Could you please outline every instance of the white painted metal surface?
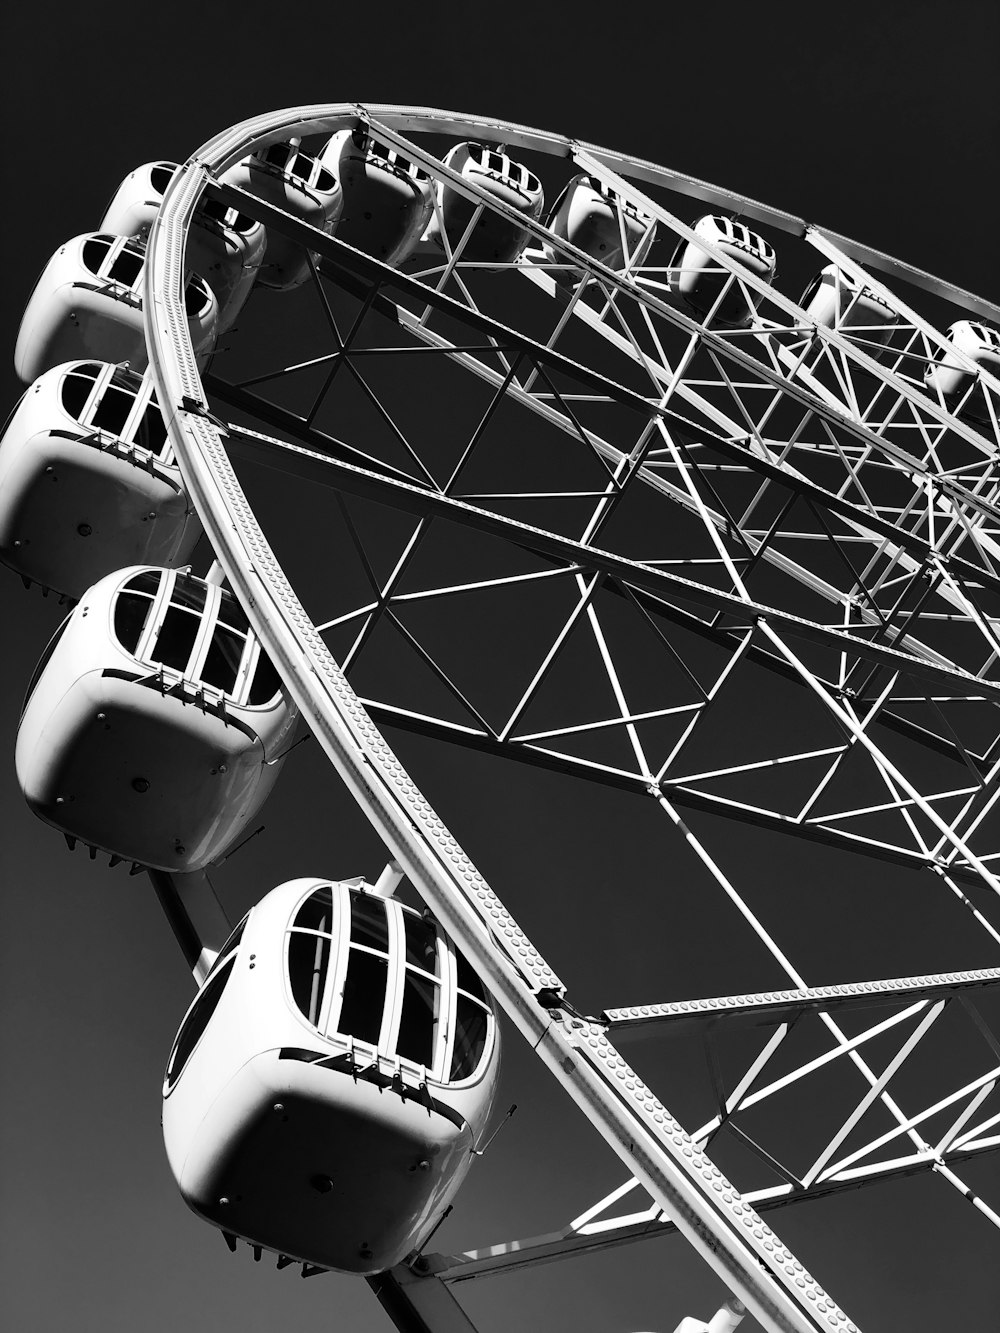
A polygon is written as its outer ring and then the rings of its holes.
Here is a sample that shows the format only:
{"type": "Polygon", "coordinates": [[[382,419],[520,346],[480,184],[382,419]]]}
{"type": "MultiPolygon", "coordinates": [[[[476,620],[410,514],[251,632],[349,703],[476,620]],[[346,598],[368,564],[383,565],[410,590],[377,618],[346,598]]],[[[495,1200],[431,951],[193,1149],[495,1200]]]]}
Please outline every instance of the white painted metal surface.
{"type": "Polygon", "coordinates": [[[475,1158],[495,1094],[499,1069],[498,1032],[483,993],[445,936],[413,909],[374,893],[363,881],[335,882],[302,878],[273,889],[258,903],[219,954],[214,968],[180,1028],[166,1071],[162,1119],[168,1159],[185,1201],[202,1217],[228,1233],[297,1261],[354,1273],[382,1272],[419,1247],[440,1220],[475,1158]]]}
{"type": "Polygon", "coordinates": [[[297,717],[232,596],[183,572],[136,567],[115,571],[87,590],[38,666],[19,726],[15,756],[18,782],[33,812],[68,836],[119,860],[181,873],[203,869],[245,834],[276,780],[297,717]]]}
{"type": "MultiPolygon", "coordinates": [[[[147,363],[141,296],[146,247],[136,239],[92,232],[73,238],[58,249],[40,275],[22,318],[14,354],[15,371],[28,384],[56,365],[84,357],[127,364],[131,370],[141,374],[147,363]]],[[[219,324],[219,308],[215,295],[202,279],[193,274],[186,277],[186,326],[195,352],[204,358],[213,348],[219,324]]]]}
{"type": "Polygon", "coordinates": [[[320,159],[335,175],[343,190],[344,204],[337,231],[341,239],[391,266],[400,266],[413,253],[432,218],[434,206],[434,188],[430,177],[395,151],[360,130],[342,130],[330,138],[321,151],[320,159]]]}
{"type": "MultiPolygon", "coordinates": [[[[583,172],[572,178],[552,207],[546,224],[552,235],[577,247],[594,259],[617,271],[625,270],[647,251],[655,236],[655,221],[633,206],[621,205],[611,188],[583,172]]],[[[552,275],[563,284],[571,284],[582,275],[578,269],[555,267],[552,275]]],[[[549,245],[544,252],[552,263],[558,264],[557,250],[549,245]]]]}
{"type": "MultiPolygon", "coordinates": [[[[993,474],[998,431],[991,363],[899,299],[877,275],[896,275],[987,320],[1000,314],[988,303],[775,210],[617,153],[520,127],[424,109],[338,105],[261,116],[208,143],[172,184],[154,233],[147,301],[151,357],[185,478],[224,568],[331,760],[417,888],[481,971],[509,1015],[633,1174],[562,1233],[494,1246],[389,1285],[436,1310],[443,1331],[463,1324],[443,1296],[445,1285],[677,1226],[769,1330],[854,1327],[752,1211],[925,1167],[968,1198],[955,1164],[995,1146],[996,1059],[988,1055],[972,1080],[929,1090],[920,1107],[897,1091],[902,1075],[956,1015],[998,1044],[975,1005],[975,985],[993,985],[995,969],[815,987],[781,944],[786,922],[767,922],[721,856],[683,821],[682,809],[703,810],[927,872],[990,949],[1000,941],[996,915],[997,692],[1000,505],[993,474]],[[651,1006],[649,1017],[752,1015],[776,1023],[733,1086],[717,1077],[720,1114],[689,1136],[610,1043],[603,1022],[583,1017],[386,746],[371,717],[651,797],[696,863],[789,983],[789,991],[651,1006]],[[205,190],[318,254],[322,299],[339,286],[395,325],[400,343],[497,391],[453,473],[438,473],[424,437],[401,429],[391,395],[379,405],[405,458],[339,440],[322,403],[342,365],[363,385],[363,356],[398,350],[344,339],[332,315],[325,387],[297,413],[233,380],[200,379],[183,331],[178,296],[185,232],[205,190]],[[445,257],[418,251],[406,275],[212,181],[234,161],[295,135],[347,135],[360,129],[437,182],[440,200],[460,200],[465,226],[443,231],[445,257]],[[241,491],[222,441],[345,492],[386,500],[417,518],[387,578],[372,575],[369,599],[335,608],[317,628],[286,580],[241,491]],[[502,144],[497,158],[535,151],[600,181],[623,229],[628,210],[656,222],[656,242],[621,270],[460,172],[418,141],[423,131],[502,144]],[[500,722],[405,625],[407,609],[507,589],[523,592],[547,580],[569,593],[500,722]],[[892,345],[867,347],[850,301],[827,313],[802,308],[728,247],[743,222],[726,216],[713,240],[668,211],[663,188],[736,213],[822,255],[848,290],[893,319],[892,345]],[[784,1183],[736,1191],[703,1154],[719,1135],[740,1135],[749,1106],[779,1107],[786,1090],[833,1067],[855,1095],[844,1115],[809,1145],[805,1166],[754,1145],[784,1183]],[[506,493],[465,494],[456,480],[494,414],[509,402],[603,468],[537,484],[507,479],[506,493]],[[462,723],[388,693],[364,708],[346,681],[383,616],[392,619],[464,709],[462,723]],[[767,749],[704,762],[697,747],[734,686],[759,672],[783,682],[793,728],[809,700],[809,725],[789,739],[776,710],[767,749]],[[469,533],[499,538],[542,562],[530,572],[404,578],[432,517],[446,516],[469,533]],[[612,593],[652,630],[689,683],[644,706],[632,698],[629,655],[615,641],[612,593]],[[594,649],[604,690],[576,721],[540,710],[546,682],[581,632],[594,649]],[[553,303],[544,319],[521,328],[494,309],[486,283],[511,298],[526,276],[553,303]],[[648,549],[635,551],[615,518],[640,493],[665,517],[648,549]],[[720,281],[709,308],[677,303],[671,253],[720,281]],[[765,1075],[799,1017],[822,1038],[791,1074],[765,1075]],[[923,367],[953,365],[963,380],[963,413],[923,367]],[[856,1032],[841,1026],[844,1006],[892,998],[856,1032]],[[484,257],[473,244],[479,222],[519,244],[484,257]],[[221,402],[295,441],[216,421],[221,402]],[[553,256],[585,279],[569,292],[551,279],[553,256]],[[958,766],[936,782],[911,747],[958,766]],[[888,1115],[889,1131],[857,1141],[871,1109],[888,1115]],[[356,629],[336,664],[321,636],[356,629]],[[584,522],[562,521],[556,501],[588,502],[584,522]],[[720,324],[715,302],[737,293],[741,317],[720,324]],[[685,636],[710,644],[718,655],[709,675],[685,636]],[[870,1042],[895,1041],[888,1063],[869,1063],[870,1042]],[[583,329],[597,352],[581,364],[575,339],[583,329]],[[638,1192],[651,1201],[622,1216],[617,1204],[638,1192]],[[624,742],[613,760],[599,746],[608,735],[624,742]],[[665,747],[655,727],[676,726],[665,747]],[[481,922],[499,946],[482,947],[481,922]],[[862,763],[863,782],[843,782],[862,763]]],[[[269,372],[290,382],[306,362],[269,372]]],[[[973,1199],[988,1225],[997,1213],[973,1199]]]]}
{"type": "Polygon", "coordinates": [[[108,363],[74,361],[45,372],[24,394],[0,441],[0,560],[25,580],[77,599],[97,580],[119,568],[140,563],[182,565],[188,560],[202,531],[181,484],[150,380],[108,363]]]}
{"type": "MultiPolygon", "coordinates": [[[[442,181],[437,192],[435,212],[425,235],[450,257],[460,248],[466,262],[505,264],[515,261],[529,239],[527,231],[506,217],[485,209],[448,181],[442,181]]],[[[527,167],[511,158],[504,152],[483,144],[467,142],[452,147],[445,159],[446,165],[489,199],[502,203],[511,213],[534,221],[540,217],[544,204],[544,194],[539,180],[527,167]]]]}
{"type": "MultiPolygon", "coordinates": [[[[219,304],[218,332],[224,332],[232,326],[249,296],[263,265],[267,236],[261,224],[235,210],[227,209],[209,203],[199,214],[189,234],[186,253],[186,265],[210,286],[219,304]]],[[[136,168],[123,180],[109,204],[101,224],[101,232],[134,237],[144,241],[148,235],[168,184],[177,167],[175,163],[159,161],[144,164],[136,168]]],[[[322,223],[326,219],[313,213],[308,220],[322,223]]]]}
{"type": "MultiPolygon", "coordinates": [[[[325,167],[319,157],[308,154],[295,142],[274,144],[230,168],[223,179],[324,231],[335,231],[343,208],[343,191],[337,177],[325,167]]],[[[261,285],[279,290],[288,290],[299,285],[309,277],[308,251],[288,241],[279,233],[273,232],[266,236],[266,252],[256,256],[257,280],[261,285]]]]}

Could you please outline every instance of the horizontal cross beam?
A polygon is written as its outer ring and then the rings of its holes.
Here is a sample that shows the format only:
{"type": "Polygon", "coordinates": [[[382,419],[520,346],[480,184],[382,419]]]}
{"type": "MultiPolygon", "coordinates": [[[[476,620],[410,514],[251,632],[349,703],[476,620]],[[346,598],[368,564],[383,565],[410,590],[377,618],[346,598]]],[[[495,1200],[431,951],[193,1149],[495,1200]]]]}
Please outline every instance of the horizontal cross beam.
{"type": "Polygon", "coordinates": [[[725,1014],[727,1021],[742,1016],[761,1022],[779,1022],[806,1010],[828,1010],[923,998],[937,999],[963,990],[988,987],[1000,982],[1000,968],[993,968],[805,988],[795,988],[752,994],[685,1000],[604,1010],[602,1017],[614,1031],[632,1030],[669,1021],[711,1021],[725,1014]]]}

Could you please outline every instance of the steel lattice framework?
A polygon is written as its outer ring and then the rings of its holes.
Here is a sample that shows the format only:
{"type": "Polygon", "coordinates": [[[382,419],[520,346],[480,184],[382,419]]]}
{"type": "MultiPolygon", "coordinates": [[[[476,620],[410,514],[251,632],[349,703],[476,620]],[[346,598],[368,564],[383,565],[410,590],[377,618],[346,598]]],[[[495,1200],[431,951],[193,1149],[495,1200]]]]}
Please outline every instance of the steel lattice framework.
{"type": "Polygon", "coordinates": [[[1000,709],[1000,495],[996,470],[1000,384],[958,352],[971,384],[958,406],[927,389],[923,372],[949,345],[934,323],[964,315],[1000,320],[997,307],[787,214],[614,152],[518,126],[424,109],[343,104],[293,109],[246,122],[209,141],[174,177],[150,240],[145,305],[152,372],[186,482],[225,572],[328,757],[423,897],[474,961],[508,1015],[626,1166],[628,1181],[560,1232],[405,1268],[380,1284],[386,1306],[433,1329],[471,1328],[447,1288],[476,1276],[678,1228],[769,1330],[855,1328],[760,1218],[758,1210],[923,1168],[935,1171],[999,1228],[1000,1216],[962,1180],[962,1162],[1000,1145],[1000,1042],[989,1011],[1000,979],[1000,709]],[[682,843],[760,945],[766,991],[614,1008],[586,1018],[387,747],[383,724],[638,794],[661,812],[666,848],[682,843]],[[932,878],[973,931],[986,967],[885,979],[843,957],[839,983],[819,986],[790,956],[699,824],[707,813],[932,878]],[[396,270],[217,180],[226,167],[265,143],[360,126],[472,202],[466,235],[396,270]],[[512,264],[471,263],[462,256],[482,211],[518,216],[444,165],[443,137],[494,140],[599,180],[649,224],[622,271],[614,271],[529,221],[529,248],[512,264]],[[206,191],[309,247],[313,281],[263,333],[242,332],[201,377],[187,338],[181,287],[186,227],[206,191]],[[896,316],[888,345],[846,308],[834,328],[818,325],[789,297],[706,245],[667,206],[683,195],[782,234],[795,265],[834,264],[896,316]],[[705,1030],[710,1048],[741,1032],[748,1052],[736,1078],[712,1061],[716,1114],[686,1131],[615,1047],[616,1034],[636,1027],[705,1030]],[[336,578],[270,546],[236,476],[247,462],[261,463],[328,497],[336,578]],[[729,328],[677,301],[669,254],[682,241],[700,246],[756,313],[748,328],[729,328]],[[947,1024],[965,1026],[979,1054],[971,1073],[906,1084],[906,1071],[947,1024]],[[805,1128],[784,1101],[834,1071],[847,1099],[843,1111],[805,1128]],[[736,1140],[760,1170],[731,1183],[708,1157],[736,1140]],[[885,284],[902,283],[932,323],[885,284]]]}

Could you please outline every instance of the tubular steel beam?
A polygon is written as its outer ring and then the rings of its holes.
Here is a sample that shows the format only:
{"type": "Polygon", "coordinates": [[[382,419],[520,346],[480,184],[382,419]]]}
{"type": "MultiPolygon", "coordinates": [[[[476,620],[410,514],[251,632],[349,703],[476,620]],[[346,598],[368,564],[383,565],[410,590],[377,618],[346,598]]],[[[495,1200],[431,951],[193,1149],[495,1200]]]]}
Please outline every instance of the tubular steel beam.
{"type": "Polygon", "coordinates": [[[607,1009],[602,1015],[613,1031],[637,1030],[649,1025],[666,1022],[710,1020],[722,1014],[729,1016],[743,1015],[756,1021],[780,1022],[802,1011],[864,1006],[908,999],[936,998],[967,990],[990,987],[1000,981],[1000,968],[993,968],[825,986],[781,990],[762,993],[687,1000],[607,1009]]]}
{"type": "Polygon", "coordinates": [[[197,984],[201,986],[230,932],[231,926],[205,870],[183,874],[147,868],[147,872],[159,902],[197,984]]]}
{"type": "Polygon", "coordinates": [[[417,1260],[412,1267],[403,1263],[386,1272],[367,1278],[368,1285],[400,1333],[476,1333],[474,1327],[435,1270],[445,1263],[439,1255],[417,1260]]]}
{"type": "Polygon", "coordinates": [[[947,684],[958,697],[986,697],[1000,702],[1000,683],[979,679],[960,669],[921,658],[895,647],[874,643],[854,634],[707,585],[659,567],[655,567],[494,512],[455,497],[376,472],[338,458],[279,441],[264,444],[245,435],[246,450],[267,463],[267,453],[276,446],[295,459],[300,474],[420,515],[424,514],[463,523],[549,557],[590,568],[631,587],[662,597],[671,597],[738,617],[740,624],[766,620],[781,626],[789,633],[838,651],[848,648],[859,656],[906,673],[947,684]]]}
{"type": "MultiPolygon", "coordinates": [[[[358,453],[351,446],[305,424],[305,419],[211,375],[204,376],[205,387],[224,402],[255,415],[295,438],[300,444],[262,434],[238,423],[228,423],[227,428],[239,454],[259,464],[340,490],[353,490],[351,474],[332,475],[322,467],[326,458],[358,453]]],[[[952,742],[884,708],[879,713],[878,723],[952,759],[961,760],[963,752],[984,776],[992,767],[978,754],[962,751],[952,742]]],[[[658,597],[633,589],[631,593],[649,610],[716,644],[734,647],[733,630],[713,625],[658,597]]],[[[379,715],[380,719],[413,730],[455,740],[457,728],[439,720],[409,714],[373,700],[365,700],[365,706],[379,715]]],[[[750,646],[749,659],[788,680],[802,686],[801,677],[778,655],[750,646]]],[[[538,750],[530,750],[531,762],[554,765],[563,771],[563,762],[538,750]]],[[[474,746],[480,736],[489,744],[486,734],[466,728],[464,742],[474,746]]],[[[377,494],[370,480],[359,481],[357,493],[367,495],[377,494]]],[[[399,505],[406,512],[424,514],[415,500],[399,505]]],[[[826,841],[836,840],[798,826],[794,831],[826,841]]],[[[511,757],[524,758],[527,747],[504,751],[511,757]]],[[[632,788],[634,782],[614,779],[612,784],[632,788]]],[[[828,595],[819,581],[815,579],[809,586],[828,595]]],[[[393,492],[378,495],[385,502],[391,503],[393,492]]],[[[613,582],[605,585],[611,592],[621,592],[613,582]]],[[[394,469],[386,468],[402,480],[408,480],[394,469]]],[[[698,796],[693,798],[701,805],[709,798],[698,796]]],[[[726,813],[725,803],[719,803],[719,813],[726,813]]],[[[684,804],[687,795],[674,797],[684,804]]]]}
{"type": "MultiPolygon", "coordinates": [[[[658,1211],[651,1217],[648,1210],[642,1217],[608,1221],[599,1226],[569,1227],[561,1231],[499,1243],[457,1255],[434,1257],[442,1281],[449,1284],[471,1281],[601,1251],[660,1236],[676,1234],[675,1223],[658,1211]]],[[[942,1169],[933,1152],[915,1153],[869,1169],[824,1178],[805,1191],[786,1185],[744,1193],[743,1198],[764,1214],[794,1203],[799,1204],[891,1180],[942,1169]]],[[[960,1163],[997,1150],[997,1140],[942,1154],[946,1162],[960,1163]]]]}

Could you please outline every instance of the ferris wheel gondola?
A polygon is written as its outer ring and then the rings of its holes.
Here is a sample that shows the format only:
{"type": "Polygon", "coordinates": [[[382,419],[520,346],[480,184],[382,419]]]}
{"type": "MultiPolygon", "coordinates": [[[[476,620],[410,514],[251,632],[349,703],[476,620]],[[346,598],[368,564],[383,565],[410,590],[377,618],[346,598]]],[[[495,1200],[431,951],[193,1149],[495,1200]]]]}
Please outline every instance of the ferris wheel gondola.
{"type": "MultiPolygon", "coordinates": [[[[186,265],[209,284],[219,304],[218,332],[224,332],[232,326],[250,294],[263,262],[268,239],[264,226],[241,211],[209,199],[201,207],[186,248],[186,265]]],[[[158,161],[143,164],[126,176],[108,205],[101,224],[101,231],[146,240],[177,164],[158,161]]]]}
{"type": "MultiPolygon", "coordinates": [[[[615,270],[621,270],[633,259],[642,242],[646,251],[652,244],[656,230],[655,220],[618,195],[608,184],[581,172],[569,181],[551,209],[545,225],[556,240],[566,240],[603,264],[615,270]]],[[[554,267],[553,274],[558,280],[568,284],[580,276],[576,267],[554,267]]],[[[550,263],[559,265],[559,251],[555,245],[546,245],[545,251],[550,263]]]]}
{"type": "Polygon", "coordinates": [[[960,320],[950,325],[947,331],[950,347],[943,346],[925,368],[924,381],[928,388],[961,414],[982,425],[988,425],[991,420],[989,406],[992,405],[994,416],[1000,420],[1000,391],[983,383],[974,368],[981,368],[1000,379],[1000,331],[980,321],[960,320]],[[977,392],[977,380],[981,386],[981,392],[977,392]]]}
{"type": "MultiPolygon", "coordinates": [[[[509,263],[516,259],[528,241],[528,232],[503,216],[481,208],[446,179],[439,182],[437,208],[425,235],[443,249],[445,236],[452,251],[462,243],[462,260],[467,263],[509,263]],[[475,223],[470,234],[465,235],[475,217],[475,223]]],[[[527,167],[511,158],[507,153],[479,143],[464,142],[453,147],[444,158],[444,164],[495,199],[534,221],[540,217],[544,206],[544,191],[538,177],[527,167]]]]}
{"type": "Polygon", "coordinates": [[[881,348],[887,345],[899,320],[891,305],[869,287],[835,264],[824,267],[809,284],[799,301],[810,320],[823,327],[837,329],[853,339],[872,355],[883,356],[881,348]]]}
{"type": "Polygon", "coordinates": [[[714,259],[711,250],[697,243],[704,240],[763,282],[772,282],[776,271],[776,254],[772,244],[743,224],[726,216],[704,215],[693,224],[696,241],[679,241],[671,264],[677,291],[687,304],[701,315],[710,315],[713,322],[730,327],[744,327],[750,324],[761,299],[757,291],[742,284],[714,259]]]}
{"type": "Polygon", "coordinates": [[[414,163],[361,130],[343,130],[332,136],[321,152],[320,159],[335,175],[343,189],[344,207],[336,232],[339,238],[389,265],[398,267],[410,256],[424,233],[432,216],[434,196],[432,179],[414,163]]]}
{"type": "Polygon", "coordinates": [[[476,973],[430,916],[360,882],[299,878],[271,891],[254,907],[225,946],[181,1026],[166,1067],[162,1120],[168,1159],[184,1199],[195,1212],[231,1236],[307,1264],[354,1273],[382,1272],[419,1247],[455,1195],[473,1160],[490,1112],[500,1071],[496,1017],[476,973]]]}
{"type": "MultiPolygon", "coordinates": [[[[332,231],[337,228],[344,201],[343,191],[336,175],[317,157],[305,151],[295,142],[271,144],[232,167],[221,177],[225,182],[239,187],[323,231],[332,231]]],[[[309,263],[306,250],[273,230],[266,233],[266,252],[263,262],[257,257],[258,281],[262,286],[285,291],[301,285],[309,276],[309,263]]]]}
{"type": "MultiPolygon", "coordinates": [[[[146,243],[138,239],[109,233],[88,233],[76,237],[59,247],[40,276],[22,318],[14,354],[15,371],[23,382],[31,383],[52,367],[75,359],[88,358],[127,364],[131,370],[142,373],[148,363],[141,302],[146,243]]],[[[207,358],[213,349],[219,326],[219,302],[204,278],[191,272],[186,279],[185,304],[189,336],[200,357],[207,358]]]]}
{"type": "Polygon", "coordinates": [[[17,736],[15,763],[21,790],[32,811],[67,837],[121,860],[181,873],[203,869],[236,842],[273,787],[297,717],[235,598],[222,588],[186,572],[155,568],[131,568],[106,576],[85,593],[40,662],[26,700],[17,736]]]}
{"type": "Polygon", "coordinates": [[[180,566],[189,559],[202,530],[184,491],[151,380],[107,362],[74,361],[46,372],[25,392],[0,441],[0,560],[27,581],[76,599],[103,575],[138,562],[180,566]]]}

